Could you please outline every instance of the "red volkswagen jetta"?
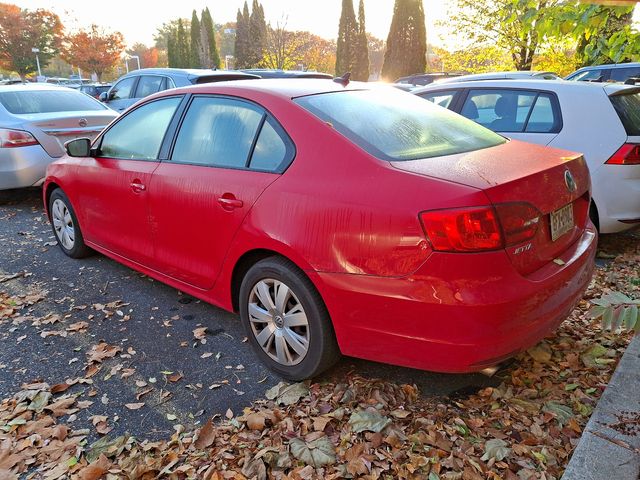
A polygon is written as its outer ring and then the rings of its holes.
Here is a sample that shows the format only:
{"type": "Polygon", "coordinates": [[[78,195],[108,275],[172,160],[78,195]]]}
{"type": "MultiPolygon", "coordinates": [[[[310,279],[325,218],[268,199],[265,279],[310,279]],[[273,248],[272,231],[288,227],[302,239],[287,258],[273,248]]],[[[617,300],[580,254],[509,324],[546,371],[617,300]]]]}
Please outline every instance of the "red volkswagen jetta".
{"type": "Polygon", "coordinates": [[[75,259],[95,250],[201,299],[239,313],[259,358],[284,377],[301,380],[323,371],[342,354],[411,367],[446,372],[467,372],[492,366],[530,346],[557,327],[580,298],[592,275],[597,234],[588,218],[590,183],[588,169],[581,155],[505,139],[465,118],[396,90],[353,83],[347,86],[328,80],[259,80],[251,82],[228,82],[170,90],[143,100],[114,121],[92,145],[84,138],[67,144],[68,156],[50,165],[44,189],[44,201],[62,251],[75,259]]]}

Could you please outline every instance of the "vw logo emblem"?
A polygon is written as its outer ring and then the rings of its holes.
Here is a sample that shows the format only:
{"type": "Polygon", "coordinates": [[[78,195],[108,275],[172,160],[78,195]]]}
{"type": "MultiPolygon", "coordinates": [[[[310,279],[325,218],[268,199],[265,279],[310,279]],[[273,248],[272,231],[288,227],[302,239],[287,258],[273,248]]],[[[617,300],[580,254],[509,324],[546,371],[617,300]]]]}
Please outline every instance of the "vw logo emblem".
{"type": "Polygon", "coordinates": [[[86,118],[80,118],[78,122],[79,126],[82,127],[86,127],[88,123],[86,118]]]}
{"type": "Polygon", "coordinates": [[[577,189],[577,185],[575,181],[573,176],[569,170],[566,170],[564,175],[565,179],[565,183],[569,192],[574,193],[577,189]]]}

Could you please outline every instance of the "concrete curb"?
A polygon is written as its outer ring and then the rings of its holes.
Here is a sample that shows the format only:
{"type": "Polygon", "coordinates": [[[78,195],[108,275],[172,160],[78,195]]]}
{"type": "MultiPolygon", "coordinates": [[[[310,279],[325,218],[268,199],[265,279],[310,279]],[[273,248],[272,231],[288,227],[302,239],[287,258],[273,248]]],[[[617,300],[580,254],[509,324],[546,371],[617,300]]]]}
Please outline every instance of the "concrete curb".
{"type": "Polygon", "coordinates": [[[638,480],[640,476],[640,435],[626,435],[608,426],[620,420],[615,416],[624,413],[626,418],[630,413],[633,418],[640,418],[640,336],[636,336],[629,345],[592,415],[564,474],[561,480],[600,480],[604,479],[627,480],[638,480]],[[615,442],[619,442],[630,447],[626,448],[615,442]]]}

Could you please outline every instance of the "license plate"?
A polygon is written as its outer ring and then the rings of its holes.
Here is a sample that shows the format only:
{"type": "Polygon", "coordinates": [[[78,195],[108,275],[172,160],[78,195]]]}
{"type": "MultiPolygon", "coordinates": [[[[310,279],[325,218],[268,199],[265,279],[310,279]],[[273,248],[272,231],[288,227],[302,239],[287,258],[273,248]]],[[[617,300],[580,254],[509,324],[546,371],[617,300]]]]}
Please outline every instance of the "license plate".
{"type": "Polygon", "coordinates": [[[560,237],[573,229],[574,225],[573,208],[573,204],[569,204],[553,212],[551,212],[550,217],[551,235],[552,241],[556,241],[560,237]]]}

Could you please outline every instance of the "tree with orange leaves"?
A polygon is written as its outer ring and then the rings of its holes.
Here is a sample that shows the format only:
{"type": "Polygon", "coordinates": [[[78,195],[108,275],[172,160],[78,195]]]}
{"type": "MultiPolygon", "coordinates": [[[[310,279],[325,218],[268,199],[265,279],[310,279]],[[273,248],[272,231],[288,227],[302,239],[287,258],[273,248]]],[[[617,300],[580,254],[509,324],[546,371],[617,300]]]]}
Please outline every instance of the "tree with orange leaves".
{"type": "Polygon", "coordinates": [[[22,9],[15,5],[0,2],[0,67],[17,72],[24,82],[27,75],[37,72],[36,54],[31,50],[35,48],[39,50],[38,56],[42,68],[58,51],[62,38],[63,26],[58,16],[50,11],[42,9],[32,10],[22,9]]]}
{"type": "MultiPolygon", "coordinates": [[[[139,56],[141,68],[153,68],[158,66],[159,56],[157,47],[148,47],[142,43],[135,43],[131,48],[127,50],[127,54],[134,56],[139,56]]],[[[135,65],[135,62],[132,63],[135,65]]]]}
{"type": "Polygon", "coordinates": [[[81,30],[66,37],[62,52],[65,61],[86,71],[95,73],[100,81],[103,73],[113,67],[117,64],[124,49],[123,36],[118,32],[108,33],[101,29],[96,25],[92,25],[88,30],[81,30]]]}

